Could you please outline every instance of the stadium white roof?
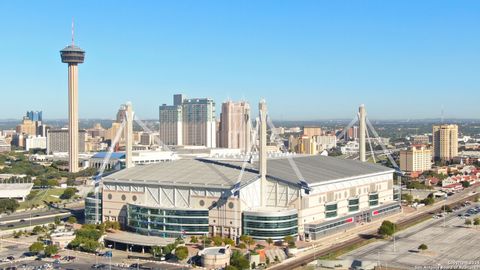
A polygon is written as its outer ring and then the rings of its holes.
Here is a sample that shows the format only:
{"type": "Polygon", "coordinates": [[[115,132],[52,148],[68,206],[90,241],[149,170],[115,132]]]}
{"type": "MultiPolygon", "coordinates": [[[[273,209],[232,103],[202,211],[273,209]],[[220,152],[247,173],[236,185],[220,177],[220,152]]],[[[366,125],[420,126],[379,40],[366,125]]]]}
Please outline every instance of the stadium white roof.
{"type": "MultiPolygon", "coordinates": [[[[228,188],[234,186],[239,178],[242,162],[236,161],[225,161],[201,159],[182,159],[176,161],[140,166],[122,170],[105,177],[104,181],[120,181],[154,183],[171,185],[228,188]]],[[[297,185],[302,181],[310,185],[318,184],[324,182],[347,180],[375,174],[393,173],[394,169],[370,163],[317,155],[315,156],[305,156],[291,157],[300,172],[302,179],[295,172],[287,158],[268,159],[267,172],[267,178],[286,182],[297,185]]],[[[248,163],[241,179],[240,187],[258,178],[259,174],[256,161],[252,164],[248,163]]]]}
{"type": "Polygon", "coordinates": [[[0,184],[0,198],[25,198],[30,192],[33,186],[33,183],[9,183],[7,184],[0,184]]]}

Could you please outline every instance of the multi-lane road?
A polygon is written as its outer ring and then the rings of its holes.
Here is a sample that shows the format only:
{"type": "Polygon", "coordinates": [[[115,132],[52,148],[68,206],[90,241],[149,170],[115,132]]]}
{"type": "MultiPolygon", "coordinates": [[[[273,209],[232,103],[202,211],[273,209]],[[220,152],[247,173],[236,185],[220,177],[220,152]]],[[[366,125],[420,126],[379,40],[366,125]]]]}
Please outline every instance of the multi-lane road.
{"type": "Polygon", "coordinates": [[[0,218],[0,230],[10,230],[17,229],[29,226],[41,225],[50,223],[54,222],[56,217],[65,218],[69,216],[73,215],[77,217],[77,219],[83,219],[83,207],[75,207],[73,208],[57,209],[34,211],[26,212],[9,215],[5,215],[0,218]]]}

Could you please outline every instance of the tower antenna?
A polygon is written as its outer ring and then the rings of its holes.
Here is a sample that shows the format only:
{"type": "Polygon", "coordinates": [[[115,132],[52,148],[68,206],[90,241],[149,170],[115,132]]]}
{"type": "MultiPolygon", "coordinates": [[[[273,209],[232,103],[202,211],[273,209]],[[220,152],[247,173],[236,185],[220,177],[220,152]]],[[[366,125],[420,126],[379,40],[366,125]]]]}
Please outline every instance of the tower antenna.
{"type": "Polygon", "coordinates": [[[71,28],[72,34],[72,46],[74,46],[74,17],[72,17],[72,30],[71,28]]]}

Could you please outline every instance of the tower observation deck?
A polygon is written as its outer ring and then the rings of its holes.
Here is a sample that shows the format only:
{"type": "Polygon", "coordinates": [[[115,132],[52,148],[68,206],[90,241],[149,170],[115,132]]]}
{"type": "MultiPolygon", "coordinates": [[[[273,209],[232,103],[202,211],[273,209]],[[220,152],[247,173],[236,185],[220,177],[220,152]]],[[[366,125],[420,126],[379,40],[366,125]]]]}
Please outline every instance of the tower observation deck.
{"type": "Polygon", "coordinates": [[[62,50],[60,51],[61,57],[63,63],[68,63],[69,65],[73,64],[74,65],[79,64],[84,62],[85,52],[80,48],[72,44],[66,47],[62,50]]]}

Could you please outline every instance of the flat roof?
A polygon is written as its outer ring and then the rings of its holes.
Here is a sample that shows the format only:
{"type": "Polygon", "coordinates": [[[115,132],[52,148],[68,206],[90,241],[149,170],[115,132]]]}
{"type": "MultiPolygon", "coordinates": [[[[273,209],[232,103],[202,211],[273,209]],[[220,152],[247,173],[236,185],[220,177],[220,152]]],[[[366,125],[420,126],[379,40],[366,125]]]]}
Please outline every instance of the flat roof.
{"type": "Polygon", "coordinates": [[[27,196],[30,192],[33,186],[33,183],[13,183],[3,184],[4,183],[0,184],[0,198],[23,198],[27,196]]]}
{"type": "Polygon", "coordinates": [[[168,244],[174,243],[176,239],[172,238],[153,236],[149,236],[136,233],[129,232],[123,231],[117,231],[114,233],[109,233],[105,236],[105,240],[114,242],[134,245],[149,246],[157,246],[155,245],[164,246],[168,244]]]}

